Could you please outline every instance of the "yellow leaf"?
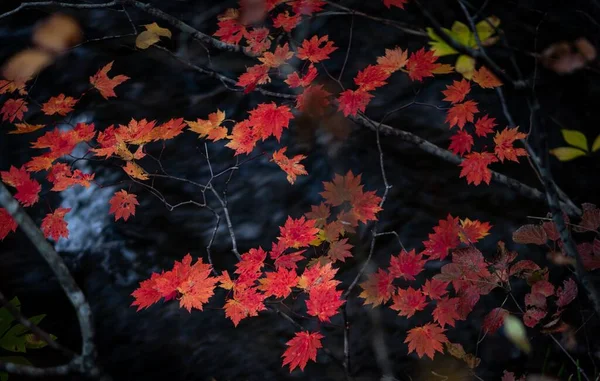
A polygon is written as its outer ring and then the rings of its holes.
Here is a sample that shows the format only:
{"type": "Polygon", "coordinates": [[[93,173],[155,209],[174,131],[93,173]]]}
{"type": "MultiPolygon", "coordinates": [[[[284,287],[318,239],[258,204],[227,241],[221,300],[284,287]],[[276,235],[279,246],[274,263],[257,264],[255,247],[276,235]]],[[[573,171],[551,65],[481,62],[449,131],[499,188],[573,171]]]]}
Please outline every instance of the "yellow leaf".
{"type": "Polygon", "coordinates": [[[507,337],[516,346],[520,349],[527,353],[531,352],[531,346],[528,339],[526,330],[523,324],[520,319],[510,314],[506,314],[504,318],[504,330],[507,337]]]}
{"type": "Polygon", "coordinates": [[[135,163],[131,161],[129,161],[123,168],[124,171],[130,176],[136,179],[141,180],[148,180],[149,178],[147,172],[141,167],[135,163]]]}
{"type": "Polygon", "coordinates": [[[494,16],[491,16],[483,20],[476,24],[476,30],[483,45],[485,46],[489,45],[489,41],[491,36],[495,34],[496,29],[500,24],[500,19],[494,16]]]}
{"type": "Polygon", "coordinates": [[[565,141],[569,144],[573,146],[581,149],[588,152],[588,147],[587,140],[585,136],[582,132],[575,130],[561,129],[561,132],[565,141]]]}
{"type": "Polygon", "coordinates": [[[585,156],[586,152],[576,148],[568,147],[559,147],[554,149],[550,150],[550,153],[555,156],[561,161],[569,161],[581,156],[585,156]]]}
{"type": "Polygon", "coordinates": [[[448,74],[453,72],[454,70],[454,69],[451,65],[447,64],[441,64],[440,66],[433,70],[432,69],[432,73],[437,74],[448,74]]]}
{"type": "Polygon", "coordinates": [[[155,33],[151,31],[143,31],[137,36],[135,44],[137,48],[142,49],[146,49],[156,43],[160,40],[160,37],[155,33]]]}
{"type": "Polygon", "coordinates": [[[598,135],[594,141],[592,147],[592,152],[594,152],[598,150],[600,150],[600,135],[598,135]]]}
{"type": "Polygon", "coordinates": [[[456,72],[461,73],[465,79],[471,80],[475,71],[475,60],[467,55],[460,55],[456,61],[455,68],[456,72]]]}
{"type": "Polygon", "coordinates": [[[451,37],[456,41],[462,45],[471,46],[471,40],[474,40],[473,35],[471,31],[468,26],[461,22],[455,21],[452,26],[451,31],[451,37]]]}
{"type": "MultiPolygon", "coordinates": [[[[432,41],[428,42],[431,46],[431,49],[437,57],[442,56],[456,54],[457,52],[456,50],[444,42],[435,32],[432,28],[427,28],[428,35],[432,41]]],[[[442,28],[448,34],[452,34],[448,29],[442,28]]]]}
{"type": "Polygon", "coordinates": [[[147,31],[152,32],[157,35],[160,36],[170,38],[172,37],[171,31],[168,29],[160,27],[155,21],[154,23],[150,24],[144,25],[147,31]]]}

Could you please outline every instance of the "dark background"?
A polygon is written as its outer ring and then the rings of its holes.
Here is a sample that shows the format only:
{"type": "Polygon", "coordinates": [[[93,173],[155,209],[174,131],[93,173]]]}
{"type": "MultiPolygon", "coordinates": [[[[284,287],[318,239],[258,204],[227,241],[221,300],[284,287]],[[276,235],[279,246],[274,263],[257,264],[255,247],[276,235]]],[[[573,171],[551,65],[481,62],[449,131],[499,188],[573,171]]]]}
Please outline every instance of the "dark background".
{"type": "MultiPolygon", "coordinates": [[[[317,363],[310,363],[303,373],[282,368],[280,357],[295,328],[269,311],[242,321],[237,328],[223,316],[223,292],[214,296],[205,311],[188,313],[173,302],[157,305],[136,314],[130,293],[154,271],[169,267],[187,253],[204,257],[215,219],[209,211],[186,206],[169,212],[159,200],[130,182],[114,162],[80,162],[80,169],[94,170],[100,187],[73,189],[57,194],[44,189],[42,201],[27,211],[39,222],[52,206],[72,207],[68,216],[70,239],[58,242],[57,247],[93,306],[100,365],[117,380],[290,380],[344,380],[343,370],[320,351],[317,363]],[[137,194],[140,204],[134,219],[116,222],[108,214],[108,200],[116,190],[125,187],[137,194]]],[[[218,108],[240,121],[253,106],[273,99],[226,89],[221,82],[194,72],[158,49],[136,50],[133,36],[88,42],[67,52],[39,75],[29,96],[40,102],[60,93],[77,97],[88,87],[88,78],[109,61],[116,61],[109,75],[124,74],[132,78],[117,88],[118,97],[106,101],[97,94],[84,97],[77,107],[72,121],[94,122],[99,129],[134,118],[164,121],[174,117],[203,118],[218,108]]],[[[230,210],[241,253],[257,245],[269,249],[287,215],[298,217],[320,202],[321,181],[329,181],[335,173],[362,173],[366,189],[384,193],[374,132],[340,117],[324,120],[296,118],[281,140],[291,154],[306,154],[307,175],[291,187],[282,172],[264,155],[242,166],[229,183],[230,210]]],[[[510,234],[530,216],[546,216],[546,205],[525,198],[496,183],[475,187],[458,178],[459,169],[391,136],[381,141],[391,190],[383,212],[379,213],[382,231],[397,231],[406,247],[419,249],[434,225],[448,214],[491,222],[493,229],[480,245],[484,255],[493,255],[498,239],[520,252],[520,257],[542,261],[545,253],[537,247],[515,245],[510,234]]],[[[525,79],[531,77],[536,62],[531,55],[558,41],[584,37],[598,47],[600,6],[593,1],[471,1],[482,16],[497,15],[511,49],[496,47],[489,50],[503,68],[515,75],[509,59],[513,55],[525,79]]],[[[472,378],[454,361],[438,355],[434,361],[407,356],[406,330],[431,319],[427,311],[407,321],[388,308],[373,311],[354,295],[348,302],[352,369],[355,380],[373,380],[382,377],[371,346],[375,332],[383,332],[396,379],[434,379],[429,370],[457,379],[472,378]],[[373,313],[380,315],[380,328],[374,325],[373,313]]],[[[79,346],[78,325],[74,313],[52,273],[19,230],[0,243],[0,289],[7,295],[20,297],[26,315],[48,313],[42,328],[58,336],[62,343],[76,350],[79,346]]],[[[560,128],[582,130],[590,142],[598,135],[600,69],[596,60],[585,69],[563,76],[539,68],[537,91],[551,148],[563,145],[560,128]]],[[[500,332],[485,339],[478,347],[482,363],[476,372],[483,380],[498,379],[504,371],[556,374],[563,365],[571,375],[575,367],[550,339],[530,332],[534,351],[529,357],[514,348],[500,332]]],[[[342,80],[349,87],[357,72],[394,45],[414,51],[426,45],[428,38],[409,34],[375,21],[354,15],[351,52],[342,80]]],[[[367,115],[375,120],[417,96],[418,101],[444,107],[441,92],[457,75],[441,76],[419,83],[395,73],[367,108],[367,115]]],[[[577,203],[599,203],[598,154],[564,163],[551,159],[552,171],[559,186],[577,203]]],[[[171,174],[204,183],[209,177],[202,141],[186,133],[168,142],[162,155],[165,168],[171,174]]],[[[335,78],[341,69],[349,39],[352,15],[331,15],[309,18],[293,34],[294,41],[327,33],[339,48],[325,64],[335,78]]],[[[387,124],[419,135],[446,149],[450,132],[444,122],[445,112],[431,107],[414,106],[387,118],[387,124]]],[[[216,16],[237,3],[230,1],[152,1],[153,5],[210,35],[216,30],[216,16]]],[[[57,9],[27,10],[0,20],[0,61],[29,45],[33,26],[57,9]]],[[[113,10],[61,10],[79,20],[87,40],[132,33],[126,14],[113,10]]],[[[448,331],[448,338],[474,352],[483,315],[501,303],[505,295],[495,292],[483,298],[467,320],[448,331]]],[[[380,1],[340,1],[345,6],[405,23],[418,30],[430,26],[414,4],[387,10],[380,1]]],[[[7,135],[11,125],[3,122],[0,133],[0,170],[22,165],[32,155],[30,135],[7,135]]],[[[198,42],[170,27],[174,38],[159,43],[198,65],[207,65],[207,53],[198,42]]],[[[345,288],[351,282],[367,253],[370,235],[364,225],[352,239],[354,257],[338,272],[345,288]]],[[[223,53],[211,48],[212,68],[234,79],[256,61],[235,53],[223,53]]],[[[213,259],[218,270],[231,269],[235,262],[226,228],[222,223],[213,246],[213,259]]],[[[446,28],[465,17],[454,1],[427,1],[425,5],[446,28]]],[[[541,190],[541,186],[525,159],[518,163],[494,164],[492,168],[541,190]]],[[[202,199],[197,189],[167,180],[154,184],[172,202],[202,199]]],[[[597,324],[590,323],[577,333],[580,340],[573,354],[592,375],[594,370],[585,339],[597,337],[597,324]]],[[[474,90],[471,95],[502,127],[506,125],[495,91],[474,90]]],[[[331,325],[320,327],[325,334],[324,345],[340,358],[343,350],[341,318],[334,318],[331,325]]],[[[506,89],[510,110],[520,125],[527,128],[529,112],[524,94],[506,89]]],[[[218,142],[208,144],[215,172],[236,164],[231,151],[218,142]]],[[[379,239],[373,261],[384,266],[400,249],[395,240],[379,239]]],[[[63,360],[49,348],[27,353],[34,365],[54,365],[63,360]]],[[[591,310],[582,292],[568,321],[578,328],[591,310]]],[[[160,26],[169,26],[133,8],[128,10],[136,26],[157,21],[160,26]]],[[[272,139],[260,144],[254,153],[271,152],[280,146],[272,139]]],[[[567,269],[552,268],[558,282],[570,275],[567,269]]],[[[318,80],[333,92],[340,90],[323,74],[318,80]]],[[[15,8],[20,2],[3,1],[0,13],[15,8]]],[[[276,80],[269,88],[281,92],[289,91],[276,80]]],[[[43,119],[42,114],[28,113],[30,124],[43,119]]],[[[224,178],[214,184],[222,192],[224,178]]],[[[456,55],[441,61],[454,64],[456,55]]],[[[162,147],[148,148],[157,155],[162,147]]],[[[516,285],[519,290],[527,292],[525,285],[516,285]]],[[[218,209],[215,198],[208,203],[218,209]]],[[[430,277],[437,268],[427,268],[430,277]]]]}

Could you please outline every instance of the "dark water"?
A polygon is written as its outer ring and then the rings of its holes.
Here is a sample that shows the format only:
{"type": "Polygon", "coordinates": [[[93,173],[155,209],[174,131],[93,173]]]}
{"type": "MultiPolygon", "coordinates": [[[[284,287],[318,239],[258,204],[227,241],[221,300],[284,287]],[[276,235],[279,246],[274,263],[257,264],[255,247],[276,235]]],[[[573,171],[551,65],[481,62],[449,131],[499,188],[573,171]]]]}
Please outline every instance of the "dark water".
{"type": "MultiPolygon", "coordinates": [[[[101,187],[77,188],[58,194],[50,193],[29,212],[39,221],[48,211],[48,205],[73,208],[68,217],[70,237],[56,245],[88,298],[94,313],[100,364],[117,380],[292,380],[344,380],[340,366],[324,353],[302,373],[281,368],[281,356],[295,329],[289,322],[270,312],[243,321],[236,329],[221,310],[224,294],[218,291],[204,312],[181,310],[176,303],[160,304],[136,314],[130,293],[153,272],[169,267],[187,253],[206,258],[206,250],[214,225],[214,215],[204,208],[182,207],[169,212],[160,201],[137,185],[131,185],[113,162],[80,161],[80,169],[94,170],[101,187]],[[115,223],[108,213],[108,201],[114,191],[124,187],[138,194],[140,205],[133,220],[115,223]]],[[[88,76],[108,62],[115,59],[114,74],[123,73],[133,78],[119,89],[119,98],[107,102],[98,97],[84,97],[75,121],[94,122],[98,128],[142,118],[164,121],[173,117],[202,118],[219,107],[231,118],[240,119],[258,103],[271,100],[260,95],[223,91],[221,83],[183,69],[180,64],[158,50],[135,51],[132,37],[87,44],[63,56],[40,76],[30,96],[42,101],[61,92],[74,96],[85,90],[88,76]]],[[[228,185],[229,207],[240,253],[258,245],[269,249],[287,215],[298,217],[320,202],[321,183],[349,170],[362,174],[366,189],[384,193],[374,133],[340,118],[327,121],[305,120],[286,131],[281,143],[288,146],[288,153],[306,153],[308,175],[291,187],[280,170],[264,155],[240,167],[228,185]]],[[[526,216],[545,216],[544,204],[521,197],[501,185],[473,187],[457,177],[460,170],[394,138],[385,137],[382,142],[386,172],[392,188],[380,218],[382,231],[397,231],[406,247],[419,249],[438,220],[449,214],[492,222],[492,234],[481,243],[484,255],[493,255],[498,239],[519,250],[523,258],[542,259],[544,253],[534,248],[516,246],[510,242],[511,232],[526,221],[526,216]]],[[[382,376],[373,351],[373,338],[383,337],[397,379],[432,379],[431,368],[440,374],[463,375],[452,361],[416,361],[403,343],[407,329],[431,319],[423,314],[408,321],[387,308],[375,313],[354,295],[349,301],[351,366],[356,380],[376,380],[382,376]]],[[[7,294],[20,296],[26,314],[48,313],[44,328],[58,336],[62,343],[75,349],[79,345],[76,319],[56,280],[20,231],[0,243],[0,288],[7,294]]],[[[544,72],[545,85],[538,89],[544,112],[571,128],[586,131],[590,140],[596,135],[598,77],[595,71],[587,71],[563,79],[544,72]]],[[[477,372],[484,380],[499,378],[503,369],[539,372],[551,346],[548,338],[535,336],[536,351],[529,360],[498,333],[478,346],[483,363],[477,372]]],[[[344,78],[348,84],[357,71],[368,64],[386,48],[398,45],[416,50],[426,41],[356,19],[352,52],[344,78]]],[[[210,177],[202,141],[186,133],[163,146],[149,146],[149,153],[162,156],[166,172],[204,184],[210,177]]],[[[598,202],[598,155],[563,164],[553,161],[556,179],[575,202],[598,202]]],[[[419,88],[400,75],[379,93],[366,112],[378,121],[386,111],[411,101],[417,89],[419,101],[440,104],[440,92],[450,81],[429,81],[419,88]]],[[[427,107],[414,107],[388,118],[389,125],[416,133],[445,148],[449,142],[443,112],[427,107]]],[[[462,342],[468,351],[474,351],[483,314],[501,303],[505,295],[493,293],[479,302],[468,322],[460,322],[448,334],[449,340],[462,342]]],[[[128,25],[117,12],[74,12],[85,26],[87,39],[127,32],[128,25]]],[[[0,52],[4,58],[28,42],[31,22],[45,14],[34,10],[3,21],[0,30],[3,39],[10,42],[0,52]]],[[[207,32],[214,30],[214,15],[226,7],[209,2],[199,2],[191,15],[184,4],[156,4],[207,32]]],[[[0,169],[24,163],[32,152],[27,147],[28,136],[1,134],[0,139],[0,169]]],[[[350,25],[348,17],[314,18],[305,33],[327,33],[344,50],[350,25]]],[[[352,239],[354,259],[340,269],[340,279],[348,286],[368,252],[370,230],[363,226],[352,239]]],[[[211,252],[217,270],[231,269],[235,262],[226,225],[221,223],[211,252]]],[[[173,203],[189,200],[203,200],[197,188],[172,181],[159,181],[154,185],[173,203]]],[[[343,357],[342,319],[336,316],[331,325],[320,327],[326,336],[324,344],[336,357],[343,357]]],[[[232,77],[254,62],[215,52],[212,58],[214,68],[232,77]]],[[[206,63],[204,50],[186,36],[176,36],[165,44],[171,49],[185,49],[193,62],[206,63]]],[[[236,164],[230,151],[218,143],[208,145],[215,173],[236,164]]],[[[495,169],[540,188],[528,164],[498,164],[495,169]]],[[[387,265],[390,256],[400,250],[395,240],[379,239],[373,260],[376,265],[387,265]]],[[[505,125],[493,92],[477,95],[477,101],[505,125]]],[[[506,23],[507,35],[521,30],[518,18],[502,7],[494,9],[506,23]]],[[[519,94],[509,94],[509,102],[520,122],[527,124],[527,111],[519,94]]],[[[62,359],[46,349],[30,354],[34,364],[51,365],[62,359]]],[[[538,43],[553,42],[552,28],[563,21],[552,11],[538,43]]],[[[556,372],[565,361],[558,349],[552,348],[548,367],[556,372]]],[[[561,144],[559,126],[551,122],[546,125],[553,147],[561,144]]],[[[535,25],[540,16],[521,9],[526,26],[535,25]]],[[[267,140],[254,153],[274,151],[280,144],[267,140]]],[[[339,53],[328,67],[336,76],[344,55],[339,53]]],[[[135,24],[149,23],[147,16],[132,11],[135,24]]],[[[532,33],[524,41],[513,41],[531,51],[532,33]]],[[[214,182],[219,191],[224,190],[225,176],[214,182]]],[[[217,200],[208,196],[209,205],[220,211],[217,200]]],[[[318,328],[312,320],[299,320],[309,328],[318,328]]],[[[301,310],[301,300],[291,307],[301,310]]],[[[523,59],[524,70],[532,63],[523,59]]]]}

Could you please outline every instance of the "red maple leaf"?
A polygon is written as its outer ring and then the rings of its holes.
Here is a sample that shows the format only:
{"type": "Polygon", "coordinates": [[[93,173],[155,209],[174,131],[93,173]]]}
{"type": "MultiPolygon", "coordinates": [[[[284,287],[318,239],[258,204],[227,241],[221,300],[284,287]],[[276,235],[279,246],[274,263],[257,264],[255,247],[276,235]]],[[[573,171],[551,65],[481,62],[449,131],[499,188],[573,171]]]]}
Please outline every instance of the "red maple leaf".
{"type": "Polygon", "coordinates": [[[73,108],[78,101],[78,100],[73,98],[69,96],[67,97],[63,94],[59,94],[58,96],[52,97],[45,103],[42,106],[42,112],[46,115],[51,115],[58,114],[64,116],[73,110],[73,108]]]}
{"type": "Polygon", "coordinates": [[[14,196],[23,206],[30,206],[36,203],[39,199],[39,194],[41,190],[41,185],[36,180],[32,179],[23,166],[18,169],[13,166],[9,170],[0,172],[0,176],[2,177],[2,181],[8,185],[16,188],[17,192],[14,196]]]}
{"type": "Polygon", "coordinates": [[[460,82],[455,80],[452,85],[446,85],[447,89],[441,92],[446,96],[444,100],[455,104],[463,101],[465,97],[470,91],[471,89],[469,81],[463,78],[460,82]]]}
{"type": "Polygon", "coordinates": [[[489,118],[488,114],[485,114],[484,116],[478,119],[475,123],[475,133],[476,135],[481,137],[493,132],[493,128],[497,125],[495,122],[495,118],[489,118]]]}
{"type": "Polygon", "coordinates": [[[139,204],[135,194],[131,194],[124,190],[121,190],[116,192],[109,202],[110,206],[109,213],[111,214],[115,214],[115,222],[122,217],[125,222],[131,216],[135,216],[135,207],[139,204]]]}
{"type": "Polygon", "coordinates": [[[274,103],[266,104],[263,103],[258,105],[256,109],[250,111],[249,121],[258,137],[259,136],[264,140],[272,135],[279,141],[280,140],[283,129],[289,127],[289,122],[293,117],[289,107],[287,106],[278,106],[274,103]]]}
{"type": "Polygon", "coordinates": [[[297,263],[305,258],[303,254],[305,250],[302,250],[297,252],[281,255],[275,259],[274,264],[277,268],[283,267],[289,269],[294,269],[298,268],[297,263]]]}
{"type": "Polygon", "coordinates": [[[324,188],[325,190],[319,194],[324,198],[326,203],[332,206],[339,206],[345,202],[349,202],[356,198],[361,196],[363,192],[363,186],[360,184],[361,180],[361,175],[354,176],[352,172],[348,170],[348,173],[344,176],[337,174],[336,173],[332,182],[323,182],[324,188]]]}
{"type": "Polygon", "coordinates": [[[287,148],[288,147],[284,147],[279,150],[274,152],[272,156],[272,160],[287,174],[287,179],[289,183],[293,185],[298,175],[306,175],[308,174],[303,164],[298,163],[307,157],[304,155],[297,155],[290,158],[285,155],[287,148]]]}
{"type": "MultiPolygon", "coordinates": [[[[211,276],[212,269],[210,264],[203,263],[202,258],[198,258],[195,264],[189,267],[189,272],[187,269],[182,273],[187,276],[180,276],[180,281],[177,287],[177,291],[180,295],[179,302],[181,308],[185,308],[189,312],[194,308],[202,311],[204,304],[208,302],[210,298],[214,293],[214,288],[218,278],[211,276]]],[[[187,263],[186,257],[190,259],[191,264],[191,256],[188,254],[182,262],[187,263]]]]}
{"type": "Polygon", "coordinates": [[[424,295],[428,296],[432,300],[438,300],[442,298],[448,292],[447,289],[449,282],[436,279],[430,279],[432,280],[427,279],[422,287],[422,291],[424,295]]]}
{"type": "Polygon", "coordinates": [[[338,309],[346,302],[341,298],[342,290],[336,290],[335,287],[327,283],[321,283],[310,288],[309,293],[309,297],[306,301],[307,311],[309,315],[317,317],[320,321],[329,322],[331,317],[337,314],[338,309]]]}
{"type": "Polygon", "coordinates": [[[116,93],[114,92],[114,88],[118,85],[124,82],[130,78],[124,75],[118,75],[111,78],[108,77],[108,73],[111,69],[114,61],[112,61],[106,65],[102,68],[94,75],[90,77],[90,83],[100,92],[101,96],[107,99],[110,97],[116,97],[116,93]]]}
{"type": "Polygon", "coordinates": [[[305,216],[309,219],[315,220],[315,226],[322,229],[327,222],[327,220],[330,216],[330,208],[326,203],[322,203],[318,205],[311,205],[311,212],[306,213],[305,216]]]}
{"type": "Polygon", "coordinates": [[[256,274],[256,280],[260,275],[260,271],[264,265],[264,262],[266,258],[266,252],[260,247],[257,249],[250,249],[248,252],[241,255],[241,260],[236,264],[236,268],[235,273],[241,275],[252,274],[256,274]]]}
{"type": "Polygon", "coordinates": [[[344,238],[340,240],[334,241],[330,244],[327,256],[334,264],[337,260],[345,263],[345,258],[352,258],[352,254],[350,250],[354,246],[347,243],[348,238],[344,238]]]}
{"type": "Polygon", "coordinates": [[[276,28],[282,28],[286,32],[290,32],[299,24],[301,20],[301,16],[298,14],[290,15],[288,11],[283,12],[278,14],[273,20],[273,26],[276,28]]]}
{"type": "Polygon", "coordinates": [[[52,191],[63,191],[75,185],[80,185],[85,187],[89,187],[95,176],[95,174],[85,174],[78,170],[72,171],[70,166],[64,163],[58,163],[52,166],[47,178],[53,185],[52,191]]]}
{"type": "Polygon", "coordinates": [[[485,317],[482,326],[483,329],[486,333],[493,334],[503,325],[504,321],[504,317],[510,313],[508,311],[500,307],[498,307],[490,311],[485,317]]]}
{"type": "Polygon", "coordinates": [[[449,123],[451,129],[456,124],[461,130],[467,122],[474,122],[474,114],[479,112],[477,107],[477,103],[471,100],[469,100],[462,103],[453,105],[447,112],[446,122],[449,123]]]}
{"type": "Polygon", "coordinates": [[[407,0],[383,0],[384,5],[388,8],[389,8],[392,6],[399,7],[397,8],[404,9],[404,5],[409,1],[407,0]]]}
{"type": "Polygon", "coordinates": [[[473,137],[465,130],[461,130],[456,133],[450,137],[451,142],[449,146],[449,150],[458,155],[463,156],[463,154],[470,152],[474,143],[473,137]]]}
{"type": "Polygon", "coordinates": [[[269,28],[253,28],[251,31],[247,32],[245,36],[247,40],[248,50],[252,53],[259,54],[269,49],[271,45],[271,41],[269,38],[269,28]]]}
{"type": "Polygon", "coordinates": [[[436,62],[438,58],[433,51],[425,51],[424,47],[419,50],[411,54],[406,65],[406,69],[410,78],[413,80],[422,81],[423,78],[428,77],[434,77],[433,71],[442,65],[436,62]]]}
{"type": "Polygon", "coordinates": [[[364,304],[372,304],[372,307],[385,303],[390,300],[394,293],[394,287],[392,283],[394,279],[394,276],[383,269],[378,269],[378,271],[369,275],[366,281],[362,282],[360,286],[363,290],[359,296],[361,298],[365,298],[364,304]]]}
{"type": "Polygon", "coordinates": [[[354,80],[355,84],[359,87],[359,91],[370,91],[387,84],[386,80],[389,78],[390,74],[378,65],[369,65],[358,73],[354,80]]]}
{"type": "Polygon", "coordinates": [[[560,308],[562,308],[571,303],[576,297],[578,293],[577,283],[572,279],[568,279],[563,282],[563,287],[557,287],[556,291],[556,295],[558,299],[555,304],[560,308]]]}
{"type": "Polygon", "coordinates": [[[338,99],[339,104],[338,109],[343,112],[344,116],[350,115],[355,116],[359,111],[364,112],[368,104],[373,97],[373,95],[365,91],[359,90],[346,90],[341,93],[338,99]]]}
{"type": "Polygon", "coordinates": [[[337,269],[332,268],[331,262],[323,265],[319,262],[314,265],[306,268],[299,280],[298,287],[306,291],[310,291],[311,288],[325,283],[328,287],[335,288],[340,282],[334,279],[335,274],[337,273],[337,269]]]}
{"type": "Polygon", "coordinates": [[[352,206],[351,212],[353,216],[357,221],[362,221],[364,224],[371,220],[376,220],[376,214],[383,209],[380,206],[380,204],[382,199],[376,195],[374,191],[368,191],[361,194],[357,194],[353,196],[352,200],[350,201],[352,206]]]}
{"type": "Polygon", "coordinates": [[[323,10],[323,6],[326,4],[325,1],[319,0],[295,0],[290,2],[293,12],[298,14],[310,16],[314,13],[323,10]]]}
{"type": "Polygon", "coordinates": [[[32,147],[38,149],[49,148],[54,159],[71,153],[77,144],[82,142],[91,140],[95,135],[95,129],[94,124],[78,123],[73,130],[60,130],[56,127],[53,131],[49,131],[32,143],[32,147]]]}
{"type": "Polygon", "coordinates": [[[489,184],[491,180],[491,172],[488,166],[492,163],[499,161],[492,153],[484,152],[474,152],[467,155],[465,159],[460,165],[462,169],[459,177],[466,177],[468,183],[478,185],[483,181],[487,184],[489,184]]]}
{"type": "Polygon", "coordinates": [[[18,226],[17,222],[11,216],[4,208],[0,208],[0,241],[4,239],[11,231],[15,232],[18,226]]]}
{"type": "Polygon", "coordinates": [[[404,342],[408,343],[409,353],[416,351],[419,358],[422,358],[424,354],[433,359],[436,351],[442,353],[443,353],[443,348],[442,343],[448,343],[449,341],[444,333],[444,329],[438,325],[433,323],[428,323],[423,326],[414,328],[408,331],[407,337],[404,342]]]}
{"type": "Polygon", "coordinates": [[[422,310],[427,306],[427,302],[424,294],[420,290],[416,290],[411,287],[405,290],[398,287],[397,294],[392,297],[393,301],[393,304],[390,308],[397,311],[400,316],[405,316],[408,318],[414,315],[417,311],[422,310]]]}
{"type": "Polygon", "coordinates": [[[284,82],[288,84],[291,88],[302,87],[307,87],[311,85],[311,84],[317,76],[318,72],[315,66],[311,63],[308,68],[306,73],[301,78],[297,72],[293,72],[287,76],[287,78],[284,82]]]}
{"type": "MultiPolygon", "coordinates": [[[[154,128],[151,134],[153,141],[162,140],[167,140],[172,139],[182,133],[187,124],[185,123],[183,118],[173,118],[168,121],[154,128]]],[[[227,130],[225,130],[223,138],[227,135],[227,130]]]]}
{"type": "Polygon", "coordinates": [[[246,28],[238,21],[239,13],[237,10],[234,12],[227,12],[219,16],[218,17],[219,21],[217,25],[218,29],[213,35],[217,37],[222,41],[227,43],[236,45],[240,43],[241,39],[245,36],[246,32],[246,28]]]}
{"type": "Polygon", "coordinates": [[[67,227],[67,223],[64,219],[66,213],[70,212],[71,208],[57,208],[54,212],[46,215],[46,217],[42,220],[41,229],[44,234],[45,238],[51,238],[55,241],[58,241],[60,237],[68,238],[69,232],[67,227]]]}
{"type": "Polygon", "coordinates": [[[235,151],[235,156],[243,153],[249,154],[253,150],[257,142],[260,137],[254,131],[249,120],[244,120],[234,125],[232,131],[232,135],[228,137],[232,140],[225,145],[235,151]]]}
{"type": "Polygon", "coordinates": [[[516,139],[526,139],[527,134],[518,131],[518,127],[513,128],[505,128],[502,132],[497,132],[494,138],[494,142],[496,145],[494,150],[498,158],[502,163],[505,159],[518,162],[518,156],[527,156],[527,151],[522,148],[515,148],[513,145],[516,139]]]}
{"type": "Polygon", "coordinates": [[[328,55],[339,48],[333,46],[334,42],[328,40],[328,35],[326,35],[319,37],[315,35],[309,40],[304,40],[301,45],[298,49],[297,53],[297,57],[302,60],[307,60],[313,63],[317,63],[330,58],[328,55]]]}
{"type": "Polygon", "coordinates": [[[0,110],[0,114],[2,115],[2,121],[10,121],[11,123],[15,120],[23,120],[24,113],[28,111],[27,102],[23,98],[16,99],[7,99],[0,110]]]}
{"type": "Polygon", "coordinates": [[[282,242],[282,244],[288,247],[298,248],[301,247],[308,246],[311,241],[315,240],[319,229],[315,227],[315,220],[308,220],[303,216],[298,219],[292,219],[289,215],[283,227],[280,227],[280,237],[277,238],[282,242]]]}
{"type": "Polygon", "coordinates": [[[270,68],[263,64],[258,64],[247,68],[246,72],[239,76],[237,84],[236,85],[244,88],[244,93],[248,93],[254,90],[258,84],[265,84],[270,82],[269,72],[270,68]]]}
{"type": "Polygon", "coordinates": [[[434,227],[434,233],[429,234],[429,240],[423,242],[426,248],[423,253],[427,255],[432,259],[438,259],[443,260],[448,254],[449,250],[456,248],[459,244],[459,229],[458,224],[459,220],[458,217],[454,218],[449,214],[446,220],[440,220],[438,226],[434,227]]]}
{"type": "Polygon", "coordinates": [[[288,347],[282,356],[283,358],[283,362],[282,366],[289,364],[290,372],[295,368],[298,367],[303,371],[309,359],[316,362],[317,349],[322,348],[321,340],[324,336],[318,332],[301,331],[295,334],[295,337],[286,343],[288,347]]]}
{"type": "Polygon", "coordinates": [[[258,289],[264,292],[266,296],[274,296],[279,298],[285,298],[292,292],[292,288],[298,283],[299,277],[294,269],[287,270],[285,267],[280,267],[274,272],[268,272],[265,274],[265,278],[260,279],[258,289]]]}
{"type": "Polygon", "coordinates": [[[128,125],[120,125],[115,132],[116,136],[122,139],[123,142],[130,144],[140,145],[148,143],[154,139],[153,132],[156,122],[157,121],[147,121],[145,118],[138,121],[132,118],[128,125]]]}
{"type": "Polygon", "coordinates": [[[423,259],[423,254],[418,254],[418,256],[413,248],[411,251],[407,252],[404,250],[396,256],[391,256],[389,270],[391,275],[395,278],[399,278],[401,277],[407,280],[414,280],[416,275],[418,275],[424,269],[424,265],[427,261],[423,259]]]}
{"type": "Polygon", "coordinates": [[[330,104],[330,99],[331,93],[323,89],[323,85],[313,85],[306,88],[302,93],[298,95],[296,102],[296,108],[310,116],[316,117],[320,117],[324,115],[327,108],[330,104]]]}
{"type": "Polygon", "coordinates": [[[461,319],[457,311],[458,305],[458,299],[445,297],[437,301],[436,306],[433,311],[432,315],[435,322],[439,323],[442,328],[447,324],[453,327],[455,326],[455,321],[461,319]]]}

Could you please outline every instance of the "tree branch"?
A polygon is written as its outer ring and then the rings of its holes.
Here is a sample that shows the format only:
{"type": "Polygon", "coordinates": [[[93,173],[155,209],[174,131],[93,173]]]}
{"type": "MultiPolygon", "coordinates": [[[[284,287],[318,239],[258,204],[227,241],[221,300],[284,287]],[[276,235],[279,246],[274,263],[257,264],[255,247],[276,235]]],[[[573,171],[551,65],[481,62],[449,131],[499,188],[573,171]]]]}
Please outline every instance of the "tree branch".
{"type": "Polygon", "coordinates": [[[17,13],[22,10],[33,8],[48,7],[61,7],[66,8],[89,9],[112,8],[120,3],[116,0],[111,2],[95,4],[79,3],[72,3],[52,1],[28,2],[22,3],[16,8],[10,11],[0,14],[0,19],[10,16],[17,13]]]}

